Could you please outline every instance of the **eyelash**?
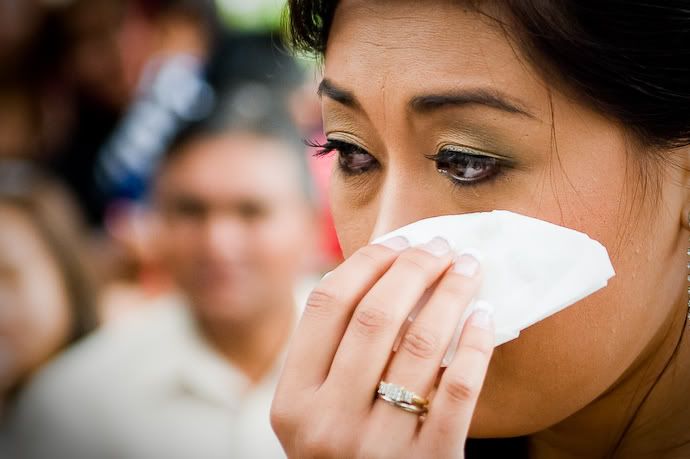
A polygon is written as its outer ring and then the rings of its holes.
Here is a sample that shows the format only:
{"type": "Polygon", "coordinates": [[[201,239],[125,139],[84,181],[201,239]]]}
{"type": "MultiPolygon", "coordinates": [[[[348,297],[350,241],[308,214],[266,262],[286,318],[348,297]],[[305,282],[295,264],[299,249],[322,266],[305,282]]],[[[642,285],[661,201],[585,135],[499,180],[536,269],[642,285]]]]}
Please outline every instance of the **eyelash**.
{"type": "MultiPolygon", "coordinates": [[[[509,165],[505,160],[482,154],[476,151],[468,149],[464,151],[457,148],[451,149],[442,149],[438,153],[424,156],[430,160],[435,161],[439,172],[450,180],[455,186],[467,187],[478,186],[489,182],[497,178],[509,165]],[[451,171],[454,166],[461,166],[474,169],[485,167],[491,168],[490,172],[484,173],[482,177],[469,179],[461,177],[451,171]]],[[[339,152],[339,169],[347,176],[360,175],[378,167],[379,163],[365,150],[351,143],[333,139],[329,139],[323,144],[311,141],[306,142],[309,146],[319,149],[314,153],[315,157],[326,156],[334,152],[339,152]],[[375,162],[370,167],[354,169],[345,165],[344,161],[347,157],[351,157],[356,154],[367,155],[375,162]]]]}
{"type": "Polygon", "coordinates": [[[328,139],[325,143],[321,144],[314,141],[306,141],[307,145],[318,150],[312,155],[315,157],[324,157],[329,155],[334,152],[338,152],[339,166],[340,171],[349,176],[354,176],[363,174],[379,166],[379,163],[367,151],[362,148],[350,143],[333,139],[328,139]],[[366,168],[362,167],[358,169],[354,169],[350,167],[346,167],[344,162],[347,156],[351,156],[358,154],[369,156],[375,162],[371,166],[366,168]]]}

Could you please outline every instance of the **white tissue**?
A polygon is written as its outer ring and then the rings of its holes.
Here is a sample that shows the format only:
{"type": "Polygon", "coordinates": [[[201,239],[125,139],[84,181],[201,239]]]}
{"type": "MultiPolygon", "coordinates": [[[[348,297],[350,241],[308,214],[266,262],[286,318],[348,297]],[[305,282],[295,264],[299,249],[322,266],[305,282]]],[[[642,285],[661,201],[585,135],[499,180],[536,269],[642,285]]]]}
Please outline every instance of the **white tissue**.
{"type": "MultiPolygon", "coordinates": [[[[498,210],[490,212],[435,217],[418,221],[379,237],[373,243],[399,235],[407,238],[412,245],[422,244],[437,236],[445,238],[457,253],[470,252],[480,260],[483,273],[483,281],[479,291],[462,318],[459,329],[480,300],[493,306],[497,346],[518,337],[520,331],[553,314],[606,286],[608,281],[615,273],[605,247],[583,233],[533,218],[507,211],[498,210]]],[[[443,362],[449,361],[457,345],[458,333],[443,362]]]]}

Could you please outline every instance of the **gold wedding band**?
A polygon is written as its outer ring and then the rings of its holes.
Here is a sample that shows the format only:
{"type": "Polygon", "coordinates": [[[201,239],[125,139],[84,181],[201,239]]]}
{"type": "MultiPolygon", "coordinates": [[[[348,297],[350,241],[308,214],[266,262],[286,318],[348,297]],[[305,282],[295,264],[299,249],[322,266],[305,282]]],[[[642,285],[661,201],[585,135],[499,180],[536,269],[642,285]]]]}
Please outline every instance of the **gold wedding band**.
{"type": "Polygon", "coordinates": [[[425,414],[428,410],[429,401],[425,398],[418,395],[402,386],[386,382],[382,380],[379,384],[376,395],[379,398],[397,407],[409,412],[419,415],[425,414]]]}

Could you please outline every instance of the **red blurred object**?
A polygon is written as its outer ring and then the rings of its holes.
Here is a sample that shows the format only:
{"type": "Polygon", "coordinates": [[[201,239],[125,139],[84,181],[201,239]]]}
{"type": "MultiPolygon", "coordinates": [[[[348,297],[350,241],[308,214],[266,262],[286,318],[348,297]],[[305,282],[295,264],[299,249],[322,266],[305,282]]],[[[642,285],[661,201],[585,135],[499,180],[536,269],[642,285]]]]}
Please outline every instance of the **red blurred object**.
{"type": "MultiPolygon", "coordinates": [[[[309,161],[309,166],[312,173],[317,194],[320,199],[319,205],[321,234],[322,238],[321,243],[321,249],[324,256],[324,264],[331,267],[336,265],[343,261],[343,256],[335,228],[328,199],[330,178],[333,164],[334,156],[318,157],[314,157],[317,148],[308,147],[309,161]]],[[[311,138],[320,144],[326,140],[323,134],[319,134],[311,138]]]]}

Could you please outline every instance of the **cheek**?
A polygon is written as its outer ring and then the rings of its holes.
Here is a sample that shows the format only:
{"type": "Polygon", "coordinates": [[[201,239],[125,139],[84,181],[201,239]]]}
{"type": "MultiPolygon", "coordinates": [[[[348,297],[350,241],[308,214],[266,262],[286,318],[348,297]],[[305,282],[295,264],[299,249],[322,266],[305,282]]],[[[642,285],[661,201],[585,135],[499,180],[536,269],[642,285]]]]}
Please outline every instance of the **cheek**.
{"type": "Polygon", "coordinates": [[[251,246],[252,258],[258,261],[267,270],[284,271],[293,267],[302,266],[302,261],[308,257],[310,233],[301,211],[297,209],[293,211],[284,210],[255,225],[250,232],[249,248],[251,246]]]}
{"type": "Polygon", "coordinates": [[[374,218],[368,220],[359,213],[352,212],[351,209],[334,207],[332,211],[334,224],[339,242],[345,258],[349,257],[358,249],[366,245],[369,241],[369,236],[372,232],[375,222],[374,218]]]}
{"type": "Polygon", "coordinates": [[[188,262],[195,260],[201,252],[201,242],[204,236],[199,226],[192,225],[170,224],[170,225],[162,227],[157,236],[157,248],[163,260],[170,265],[172,269],[180,268],[184,269],[186,265],[192,265],[188,262]]]}
{"type": "Polygon", "coordinates": [[[377,215],[376,206],[370,202],[366,204],[356,203],[346,188],[337,178],[333,177],[330,186],[330,194],[331,211],[334,225],[337,235],[344,257],[346,258],[353,254],[356,250],[366,245],[368,242],[376,224],[377,215]]]}
{"type": "Polygon", "coordinates": [[[580,410],[610,388],[636,360],[657,332],[664,327],[664,320],[668,313],[649,300],[649,283],[635,287],[628,282],[630,276],[623,271],[624,267],[619,264],[619,271],[607,287],[551,317],[523,331],[519,339],[498,348],[495,353],[479,405],[474,434],[482,436],[526,435],[551,426],[580,410]]]}
{"type": "Polygon", "coordinates": [[[64,345],[68,338],[70,317],[67,293],[57,272],[53,272],[47,265],[38,265],[33,267],[31,272],[24,274],[18,294],[20,307],[19,328],[17,347],[20,353],[20,360],[26,365],[27,369],[33,369],[39,364],[64,345]],[[38,284],[42,288],[35,288],[38,284]]]}
{"type": "MultiPolygon", "coordinates": [[[[612,386],[668,327],[679,293],[684,291],[684,272],[680,270],[663,270],[659,266],[684,266],[683,247],[675,247],[678,229],[677,216],[660,209],[639,210],[639,203],[633,202],[633,189],[623,185],[633,179],[625,179],[616,164],[603,164],[602,170],[612,171],[605,180],[600,172],[581,170],[587,177],[570,174],[573,183],[585,185],[569,193],[563,192],[541,208],[539,217],[585,232],[607,247],[616,272],[607,287],[553,316],[523,331],[519,339],[497,348],[479,406],[475,434],[483,436],[524,435],[546,428],[571,415],[591,402],[612,386]],[[561,215],[556,200],[565,211],[561,215]]],[[[673,207],[673,196],[662,196],[663,201],[673,207]]]]}

